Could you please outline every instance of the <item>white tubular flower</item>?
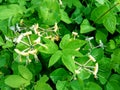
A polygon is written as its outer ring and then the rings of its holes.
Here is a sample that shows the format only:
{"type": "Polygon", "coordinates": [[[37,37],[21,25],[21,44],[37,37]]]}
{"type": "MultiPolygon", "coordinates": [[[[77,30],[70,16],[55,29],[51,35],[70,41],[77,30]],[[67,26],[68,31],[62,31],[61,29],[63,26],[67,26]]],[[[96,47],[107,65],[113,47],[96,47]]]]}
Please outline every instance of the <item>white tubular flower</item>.
{"type": "Polygon", "coordinates": [[[39,37],[35,40],[34,41],[35,44],[39,44],[41,40],[41,38],[39,37]]]}
{"type": "Polygon", "coordinates": [[[37,52],[36,48],[35,50],[31,50],[27,52],[30,54],[34,54],[33,55],[37,53],[37,52]]]}
{"type": "Polygon", "coordinates": [[[32,34],[32,31],[31,31],[24,33],[23,36],[27,36],[32,34]]]}
{"type": "Polygon", "coordinates": [[[17,53],[24,56],[28,56],[30,54],[27,52],[21,52],[20,50],[16,49],[14,49],[16,53],[17,53]]]}
{"type": "Polygon", "coordinates": [[[78,33],[76,32],[72,32],[73,37],[74,36],[78,36],[78,33]]]}
{"type": "Polygon", "coordinates": [[[88,56],[90,59],[91,60],[94,62],[96,61],[94,57],[92,55],[88,55],[88,56]]]}
{"type": "Polygon", "coordinates": [[[20,43],[23,37],[23,36],[22,32],[16,40],[13,40],[18,43],[20,43]]]}
{"type": "Polygon", "coordinates": [[[87,42],[88,41],[92,41],[91,40],[95,38],[93,37],[88,37],[90,38],[86,37],[87,42]]]}
{"type": "Polygon", "coordinates": [[[98,63],[96,63],[95,66],[93,73],[95,77],[96,78],[97,78],[98,68],[98,63]]]}
{"type": "Polygon", "coordinates": [[[61,0],[59,0],[60,5],[62,5],[63,4],[61,0]]]}
{"type": "Polygon", "coordinates": [[[75,74],[79,74],[81,72],[79,70],[75,70],[75,74]]]}
{"type": "Polygon", "coordinates": [[[55,23],[54,28],[54,32],[57,32],[58,28],[57,23],[55,23]]]}
{"type": "Polygon", "coordinates": [[[38,34],[38,30],[39,26],[38,24],[35,24],[33,27],[35,34],[38,34]]]}

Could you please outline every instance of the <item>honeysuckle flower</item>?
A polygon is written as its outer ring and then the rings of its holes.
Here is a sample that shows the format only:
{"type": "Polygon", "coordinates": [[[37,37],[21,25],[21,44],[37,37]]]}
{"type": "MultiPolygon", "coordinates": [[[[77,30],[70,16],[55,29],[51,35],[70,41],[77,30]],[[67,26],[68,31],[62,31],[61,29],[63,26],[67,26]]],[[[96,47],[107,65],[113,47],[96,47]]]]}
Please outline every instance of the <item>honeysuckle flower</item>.
{"type": "Polygon", "coordinates": [[[74,39],[79,36],[77,32],[72,32],[72,37],[73,35],[74,39]]]}
{"type": "Polygon", "coordinates": [[[90,59],[91,60],[94,62],[96,62],[95,58],[91,55],[89,54],[88,56],[90,59]]]}
{"type": "Polygon", "coordinates": [[[95,78],[97,78],[98,68],[98,63],[95,64],[94,72],[93,73],[95,78]]]}
{"type": "Polygon", "coordinates": [[[41,38],[39,37],[35,40],[34,41],[35,44],[39,44],[41,40],[41,38]]]}
{"type": "Polygon", "coordinates": [[[37,53],[37,50],[35,49],[33,50],[29,50],[28,52],[29,54],[33,54],[33,55],[37,53]]]}
{"type": "Polygon", "coordinates": [[[18,38],[16,38],[15,37],[14,42],[19,43],[20,43],[23,37],[24,37],[22,33],[21,33],[18,38]]]}
{"type": "Polygon", "coordinates": [[[17,53],[23,56],[28,56],[30,54],[28,52],[24,52],[19,50],[20,49],[14,49],[16,53],[17,53]]]}
{"type": "Polygon", "coordinates": [[[61,0],[59,0],[59,4],[62,5],[63,5],[61,0]]]}
{"type": "Polygon", "coordinates": [[[30,32],[23,33],[23,36],[28,36],[32,34],[32,31],[28,31],[30,32]]]}
{"type": "Polygon", "coordinates": [[[54,28],[54,30],[52,31],[57,32],[58,28],[57,23],[55,23],[54,28]]]}

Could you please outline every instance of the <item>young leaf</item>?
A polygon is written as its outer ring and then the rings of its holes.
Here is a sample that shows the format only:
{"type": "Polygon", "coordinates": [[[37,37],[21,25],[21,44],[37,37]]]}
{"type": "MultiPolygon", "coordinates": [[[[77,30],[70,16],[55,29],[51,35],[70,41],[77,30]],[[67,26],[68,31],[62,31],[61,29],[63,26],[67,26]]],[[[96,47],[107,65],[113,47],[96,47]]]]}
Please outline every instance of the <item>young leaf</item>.
{"type": "Polygon", "coordinates": [[[6,84],[11,87],[14,88],[21,88],[19,87],[26,85],[24,86],[28,86],[30,83],[30,82],[18,75],[12,75],[8,76],[5,80],[5,84],[6,84]]]}
{"type": "Polygon", "coordinates": [[[61,16],[61,20],[68,24],[70,24],[72,22],[68,15],[67,14],[62,8],[60,11],[61,16]]]}
{"type": "Polygon", "coordinates": [[[0,20],[3,20],[11,17],[12,16],[13,16],[19,13],[20,14],[24,13],[23,12],[22,8],[18,5],[16,4],[12,4],[8,5],[0,5],[0,20]]]}
{"type": "Polygon", "coordinates": [[[82,53],[79,52],[79,51],[72,49],[64,49],[62,50],[63,54],[72,56],[81,57],[83,56],[82,53]]]}
{"type": "Polygon", "coordinates": [[[103,19],[103,24],[107,30],[108,31],[112,34],[115,32],[116,28],[116,24],[117,20],[116,21],[116,16],[111,13],[110,12],[104,20],[103,19]]]}
{"type": "Polygon", "coordinates": [[[86,19],[85,18],[80,26],[80,33],[87,33],[92,31],[96,29],[95,28],[91,26],[88,20],[86,19]]]}
{"type": "Polygon", "coordinates": [[[68,88],[68,84],[70,84],[66,81],[58,81],[56,85],[56,89],[59,90],[70,90],[68,88]]]}
{"type": "Polygon", "coordinates": [[[49,62],[49,66],[47,67],[50,67],[56,63],[60,58],[62,55],[62,53],[59,49],[58,51],[54,53],[51,57],[49,62]]]}
{"type": "Polygon", "coordinates": [[[53,25],[56,23],[54,22],[59,22],[60,20],[60,9],[59,11],[60,8],[57,0],[43,0],[40,5],[38,11],[39,18],[43,20],[41,21],[45,24],[49,25],[53,25]]]}
{"type": "Polygon", "coordinates": [[[52,89],[49,84],[45,83],[47,82],[49,78],[45,75],[42,77],[41,77],[39,81],[38,80],[35,86],[34,85],[34,90],[52,90],[52,89]]]}
{"type": "Polygon", "coordinates": [[[75,72],[75,63],[73,58],[71,57],[73,56],[67,55],[63,55],[62,57],[62,61],[64,65],[65,65],[67,69],[73,73],[75,72]]]}
{"type": "Polygon", "coordinates": [[[70,36],[71,35],[68,34],[64,35],[64,36],[61,41],[59,45],[61,49],[64,49],[69,42],[70,38],[70,36]]]}
{"type": "Polygon", "coordinates": [[[87,41],[76,39],[74,40],[70,40],[68,44],[66,45],[64,49],[74,49],[74,50],[78,49],[83,46],[86,42],[87,41]]]}
{"type": "Polygon", "coordinates": [[[31,80],[33,76],[31,72],[30,72],[28,68],[22,65],[19,65],[18,68],[18,70],[21,76],[26,79],[29,80],[31,80]]]}

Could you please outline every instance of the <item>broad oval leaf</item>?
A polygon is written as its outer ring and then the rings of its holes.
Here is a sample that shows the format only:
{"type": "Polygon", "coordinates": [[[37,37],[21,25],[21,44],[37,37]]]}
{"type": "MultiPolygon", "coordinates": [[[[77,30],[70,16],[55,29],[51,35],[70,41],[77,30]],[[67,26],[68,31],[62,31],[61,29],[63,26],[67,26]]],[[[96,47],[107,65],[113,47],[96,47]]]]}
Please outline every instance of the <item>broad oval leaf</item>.
{"type": "Polygon", "coordinates": [[[73,73],[75,73],[75,63],[73,58],[71,57],[73,56],[67,55],[63,55],[62,57],[62,61],[64,65],[65,65],[67,69],[73,73]]]}
{"type": "Polygon", "coordinates": [[[0,20],[3,20],[15,15],[19,13],[20,14],[24,13],[23,12],[22,6],[21,8],[19,5],[15,4],[11,4],[9,5],[0,5],[0,20]]]}
{"type": "Polygon", "coordinates": [[[19,65],[18,68],[18,70],[21,76],[26,79],[29,80],[31,80],[33,76],[31,72],[30,72],[28,68],[22,65],[19,65]]]}
{"type": "Polygon", "coordinates": [[[38,12],[38,14],[40,19],[42,19],[42,22],[45,24],[50,25],[54,25],[55,23],[60,21],[60,13],[59,8],[60,10],[59,4],[57,0],[43,0],[40,5],[40,9],[38,9],[39,14],[38,12]]]}
{"type": "Polygon", "coordinates": [[[5,84],[13,88],[20,88],[22,86],[28,86],[30,83],[30,81],[28,81],[20,76],[18,75],[12,75],[8,76],[5,80],[5,84]]]}
{"type": "Polygon", "coordinates": [[[64,49],[69,42],[70,38],[70,36],[71,35],[68,34],[64,35],[64,36],[61,41],[59,45],[61,49],[64,49]]]}
{"type": "Polygon", "coordinates": [[[61,80],[59,81],[70,80],[72,78],[67,71],[63,68],[59,68],[55,70],[50,74],[50,77],[54,83],[57,83],[57,81],[61,80]]]}
{"type": "Polygon", "coordinates": [[[91,14],[91,21],[92,19],[95,23],[102,24],[104,19],[109,12],[107,13],[106,13],[109,9],[107,5],[102,5],[98,7],[93,10],[91,14]]]}
{"type": "Polygon", "coordinates": [[[62,55],[62,53],[59,49],[58,51],[54,53],[51,57],[49,62],[49,66],[47,67],[50,67],[56,63],[60,58],[62,55]]]}
{"type": "Polygon", "coordinates": [[[116,23],[117,21],[116,16],[111,13],[110,12],[104,20],[103,19],[103,24],[107,30],[108,31],[112,34],[115,32],[116,28],[116,23]]]}

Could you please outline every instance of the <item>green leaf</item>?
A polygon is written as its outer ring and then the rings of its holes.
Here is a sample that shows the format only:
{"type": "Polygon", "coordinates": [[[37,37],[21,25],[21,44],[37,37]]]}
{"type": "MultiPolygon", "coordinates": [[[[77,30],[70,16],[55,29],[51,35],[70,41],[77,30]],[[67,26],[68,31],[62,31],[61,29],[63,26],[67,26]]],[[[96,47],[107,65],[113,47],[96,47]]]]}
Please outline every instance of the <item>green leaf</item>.
{"type": "Polygon", "coordinates": [[[22,86],[27,86],[31,83],[30,82],[18,75],[12,75],[8,76],[5,80],[5,84],[7,84],[9,86],[13,88],[20,88],[22,86]]]}
{"type": "Polygon", "coordinates": [[[112,53],[111,58],[112,62],[120,65],[120,48],[116,48],[118,49],[114,50],[113,55],[112,53]]]}
{"type": "Polygon", "coordinates": [[[85,18],[80,26],[80,33],[87,33],[95,30],[95,28],[94,27],[90,25],[89,21],[86,19],[85,18]]]}
{"type": "Polygon", "coordinates": [[[67,69],[73,73],[75,72],[75,63],[73,58],[71,57],[73,56],[67,55],[63,55],[62,57],[62,61],[64,65],[65,65],[67,69]]]}
{"type": "Polygon", "coordinates": [[[45,75],[42,77],[41,77],[39,81],[38,80],[35,86],[34,85],[34,90],[52,90],[52,89],[49,84],[45,83],[48,81],[48,77],[45,75]]]}
{"type": "Polygon", "coordinates": [[[97,43],[100,43],[100,39],[103,43],[106,43],[108,34],[107,30],[106,30],[102,28],[102,30],[100,29],[101,30],[96,30],[95,38],[97,43]],[[102,36],[102,37],[101,38],[101,36],[102,36]]]}
{"type": "Polygon", "coordinates": [[[12,41],[8,41],[1,47],[4,48],[9,48],[14,46],[13,42],[12,41]]]}
{"type": "Polygon", "coordinates": [[[69,90],[67,86],[68,84],[68,82],[66,81],[58,81],[56,85],[56,89],[59,90],[69,90]]]}
{"type": "Polygon", "coordinates": [[[73,13],[71,17],[73,21],[74,21],[78,24],[80,24],[82,21],[83,20],[80,8],[76,8],[76,9],[73,13]]]}
{"type": "Polygon", "coordinates": [[[62,49],[72,49],[76,50],[83,46],[84,44],[85,46],[86,41],[77,39],[73,40],[69,40],[69,41],[65,47],[62,49]]]}
{"type": "Polygon", "coordinates": [[[91,20],[93,20],[95,23],[102,24],[104,19],[109,12],[107,12],[109,9],[107,5],[102,5],[94,9],[91,14],[91,20]],[[106,12],[107,12],[107,13],[106,12]]]}
{"type": "Polygon", "coordinates": [[[20,14],[24,13],[23,12],[22,8],[18,5],[16,4],[12,4],[8,5],[0,5],[0,20],[3,20],[11,17],[12,16],[13,16],[19,13],[20,14]]]}
{"type": "Polygon", "coordinates": [[[30,72],[28,68],[22,65],[19,65],[18,68],[18,70],[21,76],[26,79],[29,80],[31,80],[33,76],[31,72],[30,72]]]}
{"type": "Polygon", "coordinates": [[[110,12],[104,20],[103,19],[103,24],[107,30],[108,31],[112,34],[115,32],[116,28],[116,24],[117,20],[115,15],[111,13],[110,12]]]}
{"type": "Polygon", "coordinates": [[[82,53],[79,52],[79,51],[72,49],[64,49],[62,50],[63,54],[72,56],[81,57],[83,56],[82,53]]]}
{"type": "Polygon", "coordinates": [[[55,23],[60,21],[60,9],[59,11],[60,8],[57,0],[43,0],[40,5],[38,11],[39,18],[43,20],[41,21],[45,24],[50,25],[54,25],[55,23]]]}
{"type": "Polygon", "coordinates": [[[70,83],[72,90],[83,90],[83,83],[81,83],[77,80],[74,80],[70,83]]]}
{"type": "Polygon", "coordinates": [[[50,59],[48,67],[50,67],[56,63],[60,58],[62,56],[62,52],[59,50],[53,54],[50,59]]]}
{"type": "Polygon", "coordinates": [[[91,73],[86,70],[82,69],[81,69],[79,74],[77,76],[83,80],[88,79],[90,77],[91,73]]]}
{"type": "Polygon", "coordinates": [[[60,11],[61,19],[62,21],[68,24],[70,24],[72,22],[67,13],[62,9],[60,11]]]}
{"type": "Polygon", "coordinates": [[[120,80],[120,75],[114,74],[110,77],[110,79],[107,84],[106,86],[106,90],[118,90],[116,89],[120,88],[120,84],[119,86],[120,80]]]}
{"type": "Polygon", "coordinates": [[[70,39],[70,35],[68,34],[64,35],[64,36],[61,41],[59,45],[61,49],[64,49],[68,44],[70,39]]]}
{"type": "Polygon", "coordinates": [[[111,73],[111,67],[112,69],[111,64],[111,59],[109,58],[103,57],[105,58],[103,58],[98,62],[99,64],[99,69],[98,76],[101,84],[105,84],[108,80],[109,77],[111,73]]]}
{"type": "Polygon", "coordinates": [[[102,90],[102,88],[97,84],[93,82],[88,82],[85,88],[85,90],[102,90]]]}
{"type": "Polygon", "coordinates": [[[98,61],[102,59],[104,55],[104,52],[102,48],[96,48],[92,50],[90,54],[97,60],[98,60],[98,61]]]}
{"type": "Polygon", "coordinates": [[[70,80],[72,78],[67,71],[63,68],[59,68],[55,70],[54,70],[50,75],[51,80],[55,83],[57,83],[57,81],[61,80],[59,81],[70,80]]]}
{"type": "Polygon", "coordinates": [[[4,43],[3,39],[0,35],[0,45],[1,47],[4,43]]]}

